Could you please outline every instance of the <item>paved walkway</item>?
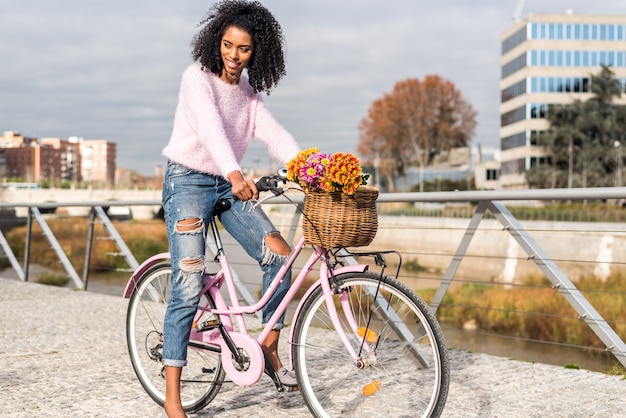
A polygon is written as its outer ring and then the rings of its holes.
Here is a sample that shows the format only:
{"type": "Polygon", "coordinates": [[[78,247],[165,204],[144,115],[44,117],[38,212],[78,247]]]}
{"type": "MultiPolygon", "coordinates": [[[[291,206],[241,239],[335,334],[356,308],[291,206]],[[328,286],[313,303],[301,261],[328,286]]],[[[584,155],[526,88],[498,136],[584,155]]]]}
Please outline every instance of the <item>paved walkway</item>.
{"type": "MultiPolygon", "coordinates": [[[[125,339],[125,316],[127,300],[114,296],[52,287],[0,278],[0,384],[0,417],[160,417],[161,411],[143,391],[134,374],[127,353],[125,339]]],[[[452,376],[450,391],[444,417],[477,417],[623,417],[626,413],[626,381],[622,377],[581,370],[572,370],[549,365],[515,361],[483,354],[474,354],[463,351],[450,351],[452,376]]],[[[225,385],[215,401],[194,417],[285,417],[294,418],[310,416],[299,393],[278,394],[266,376],[251,389],[225,385]]]]}

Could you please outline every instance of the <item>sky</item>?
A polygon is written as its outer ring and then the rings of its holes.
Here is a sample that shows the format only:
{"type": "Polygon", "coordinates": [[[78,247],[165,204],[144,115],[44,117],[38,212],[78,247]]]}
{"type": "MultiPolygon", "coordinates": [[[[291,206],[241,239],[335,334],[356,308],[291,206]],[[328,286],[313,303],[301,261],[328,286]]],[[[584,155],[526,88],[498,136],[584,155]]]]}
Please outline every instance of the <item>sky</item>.
{"type": "MultiPolygon", "coordinates": [[[[191,39],[198,29],[197,25],[215,1],[183,0],[111,0],[103,1],[73,0],[0,0],[0,132],[16,131],[25,136],[38,138],[75,136],[87,139],[105,139],[117,143],[117,166],[152,176],[156,166],[166,164],[160,152],[169,140],[182,70],[191,63],[191,39]]],[[[277,120],[292,133],[302,148],[316,146],[326,152],[356,152],[359,134],[358,126],[373,102],[392,90],[395,83],[436,74],[452,82],[477,113],[477,127],[471,143],[499,147],[499,121],[500,35],[513,23],[513,16],[522,2],[518,0],[262,0],[263,4],[273,13],[282,26],[286,41],[287,75],[265,100],[277,120]]],[[[520,14],[563,13],[570,8],[574,14],[626,14],[626,0],[526,0],[520,14]]],[[[263,146],[254,140],[241,164],[248,168],[269,166],[269,157],[263,146]]]]}

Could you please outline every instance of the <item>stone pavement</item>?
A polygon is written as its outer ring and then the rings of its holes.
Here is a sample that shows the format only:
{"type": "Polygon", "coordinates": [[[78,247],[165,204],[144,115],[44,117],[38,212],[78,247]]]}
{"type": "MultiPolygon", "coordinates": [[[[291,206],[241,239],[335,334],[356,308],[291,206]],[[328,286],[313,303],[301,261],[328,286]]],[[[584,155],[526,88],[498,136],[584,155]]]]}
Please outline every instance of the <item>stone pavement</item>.
{"type": "MultiPolygon", "coordinates": [[[[125,343],[125,317],[127,300],[113,296],[4,279],[0,279],[0,417],[159,417],[162,411],[143,391],[132,370],[125,343]]],[[[450,391],[444,417],[604,417],[623,417],[626,413],[626,380],[621,376],[610,376],[596,372],[566,369],[556,366],[516,361],[498,357],[455,350],[450,352],[452,374],[450,391]]],[[[285,417],[294,418],[310,416],[299,392],[278,394],[271,381],[265,376],[256,386],[245,388],[225,384],[213,403],[192,417],[285,417]]]]}

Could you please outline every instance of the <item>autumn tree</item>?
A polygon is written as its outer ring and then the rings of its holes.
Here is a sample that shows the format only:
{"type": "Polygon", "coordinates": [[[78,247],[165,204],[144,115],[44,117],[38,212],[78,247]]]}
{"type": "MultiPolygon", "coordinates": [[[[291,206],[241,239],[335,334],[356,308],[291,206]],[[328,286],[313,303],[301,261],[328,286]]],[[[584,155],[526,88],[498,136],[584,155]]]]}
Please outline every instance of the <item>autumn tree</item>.
{"type": "Polygon", "coordinates": [[[359,124],[360,137],[357,149],[365,164],[378,165],[382,182],[388,189],[393,190],[394,180],[407,172],[408,167],[425,167],[429,165],[434,154],[454,148],[467,146],[473,136],[476,125],[476,113],[452,83],[436,75],[428,75],[423,80],[411,79],[395,84],[393,91],[374,101],[368,111],[368,115],[359,124]]]}

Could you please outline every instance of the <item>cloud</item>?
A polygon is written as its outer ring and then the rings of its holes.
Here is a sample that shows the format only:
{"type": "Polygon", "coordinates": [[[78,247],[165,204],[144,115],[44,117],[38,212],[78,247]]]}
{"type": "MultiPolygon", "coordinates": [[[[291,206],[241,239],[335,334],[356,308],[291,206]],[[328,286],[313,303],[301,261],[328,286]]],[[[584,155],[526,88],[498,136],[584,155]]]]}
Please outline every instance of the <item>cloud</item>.
{"type": "MultiPolygon", "coordinates": [[[[358,137],[357,126],[372,102],[392,90],[395,83],[411,78],[421,78],[430,74],[439,74],[455,83],[465,97],[479,112],[490,111],[492,123],[484,125],[491,131],[491,144],[497,141],[499,52],[499,27],[480,31],[481,22],[469,19],[466,8],[456,7],[446,11],[442,8],[424,8],[421,2],[400,2],[390,1],[382,8],[375,2],[360,2],[360,14],[353,14],[355,2],[343,2],[330,14],[322,16],[314,15],[316,10],[327,10],[332,7],[324,1],[314,10],[305,9],[302,14],[311,17],[307,22],[287,20],[284,26],[289,40],[290,66],[287,80],[270,99],[269,105],[280,118],[288,121],[297,138],[308,145],[327,139],[333,151],[340,147],[356,148],[358,137]],[[486,79],[496,80],[491,91],[484,88],[486,79]],[[475,104],[489,101],[496,106],[480,107],[475,104]],[[292,113],[284,116],[283,109],[292,113]],[[296,103],[299,97],[305,103],[296,103]],[[306,122],[312,117],[317,120],[306,122]],[[299,127],[311,128],[305,131],[299,127]]],[[[489,7],[484,7],[482,11],[474,10],[473,14],[488,22],[494,21],[499,12],[489,7]]]]}
{"type": "MultiPolygon", "coordinates": [[[[19,0],[0,4],[0,130],[17,130],[25,135],[41,137],[81,136],[87,139],[108,139],[118,144],[118,165],[150,174],[156,164],[164,164],[160,153],[170,134],[181,72],[190,61],[190,41],[211,2],[156,0],[90,2],[82,0],[19,0]]],[[[355,151],[358,138],[358,124],[373,101],[390,91],[397,82],[436,73],[453,82],[478,112],[478,125],[473,143],[498,145],[500,35],[509,25],[518,1],[461,0],[436,2],[396,0],[308,0],[298,1],[268,0],[263,2],[282,24],[287,42],[287,76],[265,101],[279,121],[292,132],[303,148],[316,145],[328,151],[355,151]]],[[[561,13],[570,6],[577,13],[624,13],[625,1],[556,0],[552,1],[528,0],[523,13],[561,13]]],[[[264,147],[254,144],[243,163],[249,165],[257,158],[264,164],[267,157],[264,147]]]]}

